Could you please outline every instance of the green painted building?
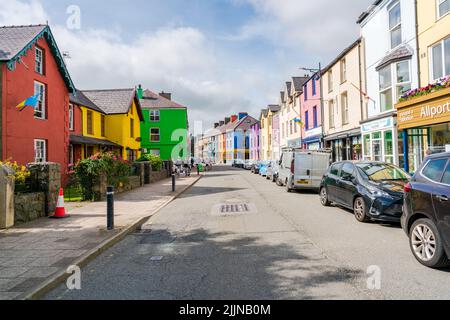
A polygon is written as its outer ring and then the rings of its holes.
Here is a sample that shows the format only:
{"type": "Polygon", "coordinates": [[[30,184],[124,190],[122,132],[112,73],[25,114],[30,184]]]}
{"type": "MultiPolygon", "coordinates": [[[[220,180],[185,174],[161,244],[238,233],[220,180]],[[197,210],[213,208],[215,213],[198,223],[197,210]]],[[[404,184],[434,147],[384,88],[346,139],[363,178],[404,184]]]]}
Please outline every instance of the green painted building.
{"type": "Polygon", "coordinates": [[[143,90],[140,85],[138,89],[138,94],[143,112],[144,120],[141,124],[141,146],[143,154],[153,154],[160,155],[162,160],[168,160],[187,159],[189,155],[188,122],[187,107],[181,105],[173,101],[170,93],[164,93],[156,94],[148,90],[143,90]]]}

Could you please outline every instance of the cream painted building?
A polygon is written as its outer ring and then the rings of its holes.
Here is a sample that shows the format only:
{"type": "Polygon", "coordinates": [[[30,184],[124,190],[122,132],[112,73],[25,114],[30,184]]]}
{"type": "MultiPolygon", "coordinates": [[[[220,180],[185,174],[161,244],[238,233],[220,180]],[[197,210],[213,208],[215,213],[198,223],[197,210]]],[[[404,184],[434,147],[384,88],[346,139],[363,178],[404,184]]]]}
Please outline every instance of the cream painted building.
{"type": "Polygon", "coordinates": [[[366,118],[366,100],[364,94],[366,92],[364,74],[364,51],[362,39],[358,39],[347,48],[323,70],[324,75],[323,80],[324,116],[325,146],[333,150],[333,161],[352,160],[360,160],[362,157],[362,144],[361,137],[360,122],[366,118]]]}
{"type": "Polygon", "coordinates": [[[273,136],[273,122],[274,116],[281,108],[277,105],[269,105],[267,109],[263,109],[261,112],[260,121],[261,128],[260,129],[260,133],[261,139],[260,144],[261,152],[260,156],[262,161],[272,160],[273,154],[274,141],[273,136]]]}
{"type": "Polygon", "coordinates": [[[294,119],[301,119],[301,101],[300,97],[303,90],[303,86],[309,78],[307,77],[293,77],[291,81],[286,82],[285,86],[285,90],[280,93],[280,104],[281,108],[280,113],[280,149],[288,147],[301,147],[302,145],[301,126],[294,119]]]}

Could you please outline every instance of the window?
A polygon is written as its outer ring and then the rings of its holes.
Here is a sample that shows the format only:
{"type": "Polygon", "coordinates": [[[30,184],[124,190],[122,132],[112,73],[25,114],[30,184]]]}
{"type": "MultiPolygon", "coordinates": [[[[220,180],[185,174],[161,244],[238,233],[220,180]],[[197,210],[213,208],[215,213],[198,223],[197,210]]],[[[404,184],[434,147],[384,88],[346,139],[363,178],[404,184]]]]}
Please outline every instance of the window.
{"type": "Polygon", "coordinates": [[[317,106],[313,107],[313,124],[314,128],[317,128],[318,126],[318,121],[317,106]]]}
{"type": "Polygon", "coordinates": [[[404,93],[411,89],[410,64],[410,60],[405,60],[390,65],[385,67],[379,71],[380,92],[381,112],[392,110],[394,105],[401,97],[404,93]]]}
{"type": "Polygon", "coordinates": [[[134,132],[134,119],[130,119],[130,137],[133,138],[135,137],[134,132]]]}
{"type": "Polygon", "coordinates": [[[334,128],[335,127],[334,116],[335,118],[334,111],[334,102],[335,101],[331,100],[329,102],[329,123],[330,128],[334,128]]]}
{"type": "Polygon", "coordinates": [[[391,43],[391,49],[395,48],[396,47],[401,44],[402,40],[401,27],[401,11],[400,2],[397,2],[393,4],[389,10],[389,27],[391,43]]]}
{"type": "Polygon", "coordinates": [[[313,77],[312,82],[312,95],[315,96],[316,94],[316,81],[313,77]]]}
{"type": "Polygon", "coordinates": [[[150,121],[153,122],[159,122],[160,120],[160,110],[151,110],[150,113],[150,121]]]}
{"type": "Polygon", "coordinates": [[[448,37],[437,44],[432,47],[430,56],[431,56],[431,69],[432,74],[431,76],[432,80],[438,80],[443,77],[450,74],[450,37],[448,37]]]}
{"type": "Polygon", "coordinates": [[[344,125],[349,123],[349,115],[348,98],[347,93],[345,93],[341,95],[341,99],[342,115],[342,124],[344,125]]]}
{"type": "Polygon", "coordinates": [[[35,81],[34,86],[34,94],[37,95],[39,94],[38,99],[38,103],[35,110],[35,118],[41,119],[45,119],[46,117],[46,88],[44,84],[35,81]]]}
{"type": "Polygon", "coordinates": [[[69,104],[69,130],[73,131],[74,129],[74,106],[71,104],[69,104]]]}
{"type": "Polygon", "coordinates": [[[150,154],[158,156],[160,156],[160,150],[158,149],[152,149],[151,151],[150,149],[150,154]]]}
{"type": "Polygon", "coordinates": [[[422,173],[427,178],[436,182],[440,182],[442,176],[444,172],[445,167],[447,163],[447,159],[436,159],[438,160],[433,160],[429,162],[423,170],[422,173]]]}
{"type": "Polygon", "coordinates": [[[449,185],[450,185],[450,163],[449,163],[445,172],[444,173],[442,181],[442,183],[449,185]]]}
{"type": "Polygon", "coordinates": [[[35,49],[35,71],[40,74],[43,75],[44,73],[44,57],[42,49],[41,49],[37,47],[35,49]]]}
{"type": "Polygon", "coordinates": [[[437,4],[438,18],[440,18],[447,14],[450,10],[450,0],[437,0],[437,4]]]}
{"type": "Polygon", "coordinates": [[[347,72],[346,63],[346,59],[342,59],[340,64],[341,76],[341,83],[345,83],[343,82],[347,81],[347,72]]]}
{"type": "Polygon", "coordinates": [[[331,166],[330,170],[330,174],[337,176],[339,175],[339,171],[341,164],[335,164],[331,166]]]}
{"type": "Polygon", "coordinates": [[[93,112],[89,110],[87,112],[87,133],[90,135],[94,135],[93,122],[93,112]]]}
{"type": "Polygon", "coordinates": [[[294,134],[293,133],[293,122],[291,121],[289,121],[290,135],[294,134]]]}
{"type": "Polygon", "coordinates": [[[46,140],[43,140],[37,139],[35,140],[34,140],[35,160],[36,163],[40,163],[48,161],[47,160],[46,155],[47,153],[46,140]]]}
{"type": "Polygon", "coordinates": [[[354,166],[350,163],[345,163],[342,168],[340,176],[343,178],[352,177],[354,173],[354,166]]]}
{"type": "Polygon", "coordinates": [[[101,117],[101,133],[102,137],[105,137],[106,135],[106,119],[105,115],[102,114],[101,117]]]}
{"type": "Polygon", "coordinates": [[[304,92],[303,90],[304,94],[304,100],[307,101],[308,99],[307,84],[305,84],[304,87],[304,92]]]}
{"type": "Polygon", "coordinates": [[[158,128],[151,128],[150,133],[150,141],[153,142],[160,142],[160,129],[158,128]]]}
{"type": "Polygon", "coordinates": [[[309,128],[309,111],[306,111],[305,114],[305,129],[308,130],[309,128]]]}
{"type": "Polygon", "coordinates": [[[331,69],[328,73],[328,91],[331,92],[333,91],[333,85],[334,87],[333,78],[333,73],[331,69]]]}

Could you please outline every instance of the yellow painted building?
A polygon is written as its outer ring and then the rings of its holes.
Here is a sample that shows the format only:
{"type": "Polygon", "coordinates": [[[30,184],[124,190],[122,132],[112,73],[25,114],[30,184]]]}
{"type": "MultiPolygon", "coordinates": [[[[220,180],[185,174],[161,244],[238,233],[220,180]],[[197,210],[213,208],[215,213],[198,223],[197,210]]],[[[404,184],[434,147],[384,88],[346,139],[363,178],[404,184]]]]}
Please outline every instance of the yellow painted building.
{"type": "Polygon", "coordinates": [[[113,150],[117,152],[126,160],[133,161],[140,157],[141,154],[140,123],[143,119],[142,111],[134,89],[125,89],[121,90],[101,90],[78,92],[76,96],[71,98],[72,105],[76,105],[81,112],[78,118],[76,112],[72,111],[72,121],[79,122],[79,125],[74,124],[70,127],[74,129],[71,135],[71,153],[73,153],[72,159],[77,158],[83,159],[100,151],[104,151],[113,150]]]}
{"type": "Polygon", "coordinates": [[[445,1],[439,0],[429,0],[425,1],[417,1],[418,36],[420,73],[420,86],[423,87],[446,75],[450,75],[450,61],[445,61],[445,57],[449,57],[450,43],[450,12],[445,1]]]}
{"type": "Polygon", "coordinates": [[[271,124],[269,120],[269,110],[264,108],[261,112],[260,119],[260,138],[261,136],[260,145],[261,151],[260,156],[263,161],[269,160],[271,153],[272,153],[271,148],[271,136],[272,128],[271,124]]]}

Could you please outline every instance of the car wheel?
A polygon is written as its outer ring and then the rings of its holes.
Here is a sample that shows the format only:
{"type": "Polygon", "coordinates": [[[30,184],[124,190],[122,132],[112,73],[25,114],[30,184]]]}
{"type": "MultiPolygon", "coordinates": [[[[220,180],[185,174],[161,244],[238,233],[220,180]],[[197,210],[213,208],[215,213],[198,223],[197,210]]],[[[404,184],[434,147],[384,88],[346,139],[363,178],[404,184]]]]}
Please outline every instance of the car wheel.
{"type": "Polygon", "coordinates": [[[325,206],[330,206],[331,203],[330,202],[328,199],[328,195],[327,192],[326,187],[322,187],[320,191],[320,200],[322,205],[325,206]]]}
{"type": "Polygon", "coordinates": [[[276,180],[276,185],[282,187],[280,186],[284,186],[283,185],[280,179],[278,177],[276,180]]]}
{"type": "Polygon", "coordinates": [[[361,197],[357,197],[354,202],[354,207],[353,205],[354,210],[354,214],[356,219],[360,222],[367,222],[371,219],[368,216],[368,212],[364,199],[361,197]]]}
{"type": "Polygon", "coordinates": [[[411,249],[415,257],[421,264],[431,268],[442,268],[450,265],[450,262],[445,253],[441,237],[433,221],[429,219],[419,219],[412,225],[409,236],[411,249]]]}

